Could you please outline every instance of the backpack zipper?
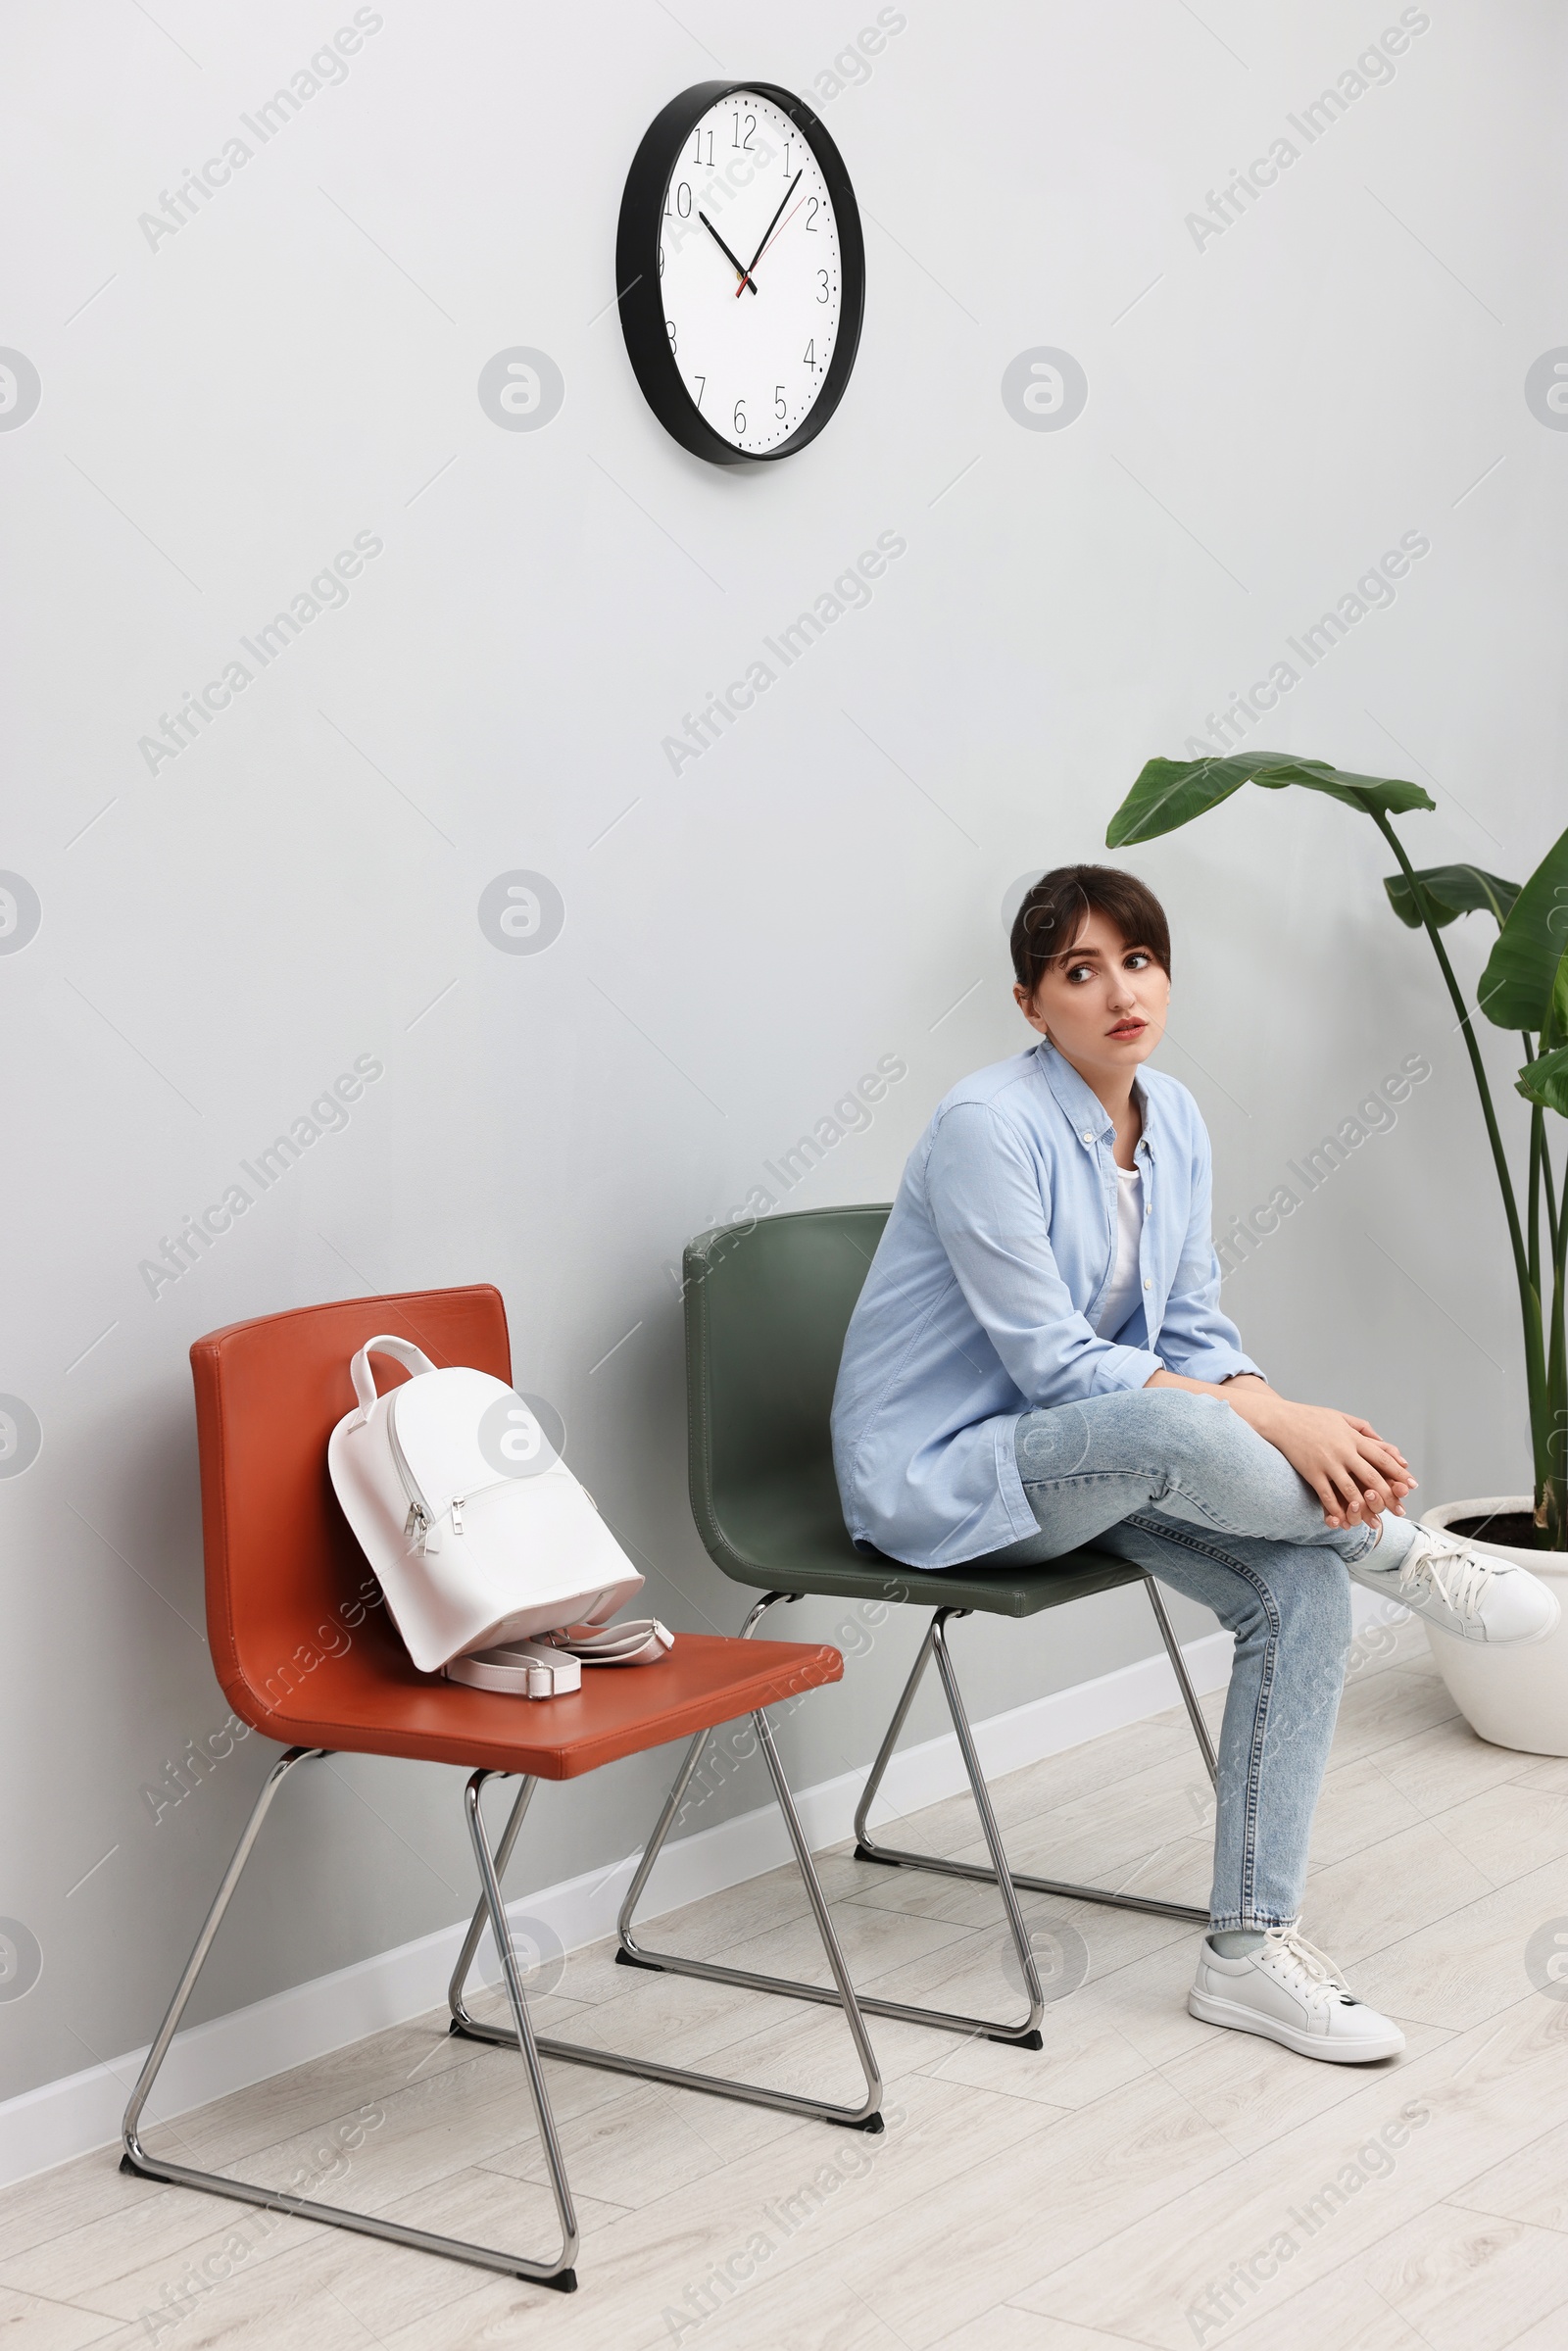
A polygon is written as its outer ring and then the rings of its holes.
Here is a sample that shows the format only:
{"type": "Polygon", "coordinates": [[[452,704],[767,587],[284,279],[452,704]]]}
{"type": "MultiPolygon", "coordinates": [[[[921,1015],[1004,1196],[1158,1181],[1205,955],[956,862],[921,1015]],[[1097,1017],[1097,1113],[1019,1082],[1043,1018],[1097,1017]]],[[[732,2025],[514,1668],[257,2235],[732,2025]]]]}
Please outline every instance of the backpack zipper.
{"type": "MultiPolygon", "coordinates": [[[[404,1527],[405,1539],[416,1539],[416,1547],[422,1552],[439,1551],[440,1540],[435,1518],[410,1467],[400,1442],[396,1421],[396,1392],[389,1399],[386,1424],[390,1450],[403,1487],[411,1501],[404,1527]]],[[[461,1534],[461,1501],[455,1504],[455,1530],[461,1534]]]]}
{"type": "MultiPolygon", "coordinates": [[[[419,1488],[401,1445],[396,1425],[396,1395],[395,1391],[389,1399],[386,1424],[390,1450],[403,1487],[411,1501],[404,1527],[405,1538],[417,1538],[417,1547],[424,1552],[437,1552],[440,1548],[439,1521],[419,1488]]],[[[461,1540],[464,1535],[464,1512],[468,1495],[454,1495],[449,1512],[453,1534],[461,1540]]],[[[474,1491],[481,1493],[490,1491],[492,1486],[510,1483],[502,1478],[474,1491]]]]}

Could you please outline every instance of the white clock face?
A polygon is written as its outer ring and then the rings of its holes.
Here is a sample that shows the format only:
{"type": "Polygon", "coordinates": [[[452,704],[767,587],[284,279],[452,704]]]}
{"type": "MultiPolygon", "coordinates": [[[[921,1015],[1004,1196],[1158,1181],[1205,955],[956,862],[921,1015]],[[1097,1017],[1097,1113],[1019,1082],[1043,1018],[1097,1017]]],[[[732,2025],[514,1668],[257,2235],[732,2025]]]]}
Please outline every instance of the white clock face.
{"type": "Polygon", "coordinates": [[[838,228],[822,171],[797,125],[771,101],[744,90],[717,102],[687,134],[667,184],[661,229],[660,273],[666,331],[683,387],[701,416],[725,441],[751,455],[776,450],[796,432],[808,415],[826,379],[840,324],[843,292],[838,228]]]}

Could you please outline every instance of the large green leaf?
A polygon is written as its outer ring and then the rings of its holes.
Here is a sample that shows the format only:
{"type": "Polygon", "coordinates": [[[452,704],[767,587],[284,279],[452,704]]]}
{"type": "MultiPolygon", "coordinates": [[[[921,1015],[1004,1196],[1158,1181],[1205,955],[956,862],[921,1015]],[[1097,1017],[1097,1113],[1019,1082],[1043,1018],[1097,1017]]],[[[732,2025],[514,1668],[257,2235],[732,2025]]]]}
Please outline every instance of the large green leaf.
{"type": "Polygon", "coordinates": [[[1188,762],[1155,758],[1148,761],[1106,830],[1106,846],[1113,849],[1161,836],[1174,830],[1225,800],[1250,779],[1250,766],[1244,760],[1216,759],[1188,762]]]}
{"type": "Polygon", "coordinates": [[[1272,762],[1268,771],[1255,771],[1252,780],[1268,789],[1282,789],[1293,783],[1329,795],[1369,814],[1375,809],[1392,814],[1416,810],[1435,811],[1437,806],[1423,788],[1403,780],[1370,776],[1338,769],[1320,761],[1292,759],[1272,762]]]}
{"type": "Polygon", "coordinates": [[[1568,1118],[1568,1045],[1536,1058],[1520,1071],[1516,1083],[1518,1092],[1531,1102],[1540,1103],[1568,1118]]]}
{"type": "MultiPolygon", "coordinates": [[[[1460,915],[1475,911],[1491,912],[1500,929],[1519,895],[1520,886],[1471,864],[1457,864],[1418,870],[1415,875],[1437,927],[1444,927],[1460,915]]],[[[1395,911],[1409,928],[1421,928],[1422,912],[1408,879],[1401,873],[1386,877],[1384,887],[1395,911]]]]}
{"type": "Polygon", "coordinates": [[[1209,758],[1192,761],[1149,760],[1107,828],[1106,846],[1113,849],[1158,837],[1176,829],[1224,801],[1249,781],[1274,791],[1294,784],[1325,794],[1365,812],[1433,809],[1436,806],[1422,788],[1407,782],[1339,770],[1328,763],[1259,751],[1247,757],[1209,758]]]}
{"type": "Polygon", "coordinates": [[[1558,966],[1568,943],[1568,834],[1565,830],[1521,890],[1494,947],[1478,987],[1479,1006],[1496,1026],[1535,1033],[1544,1026],[1558,966]]]}

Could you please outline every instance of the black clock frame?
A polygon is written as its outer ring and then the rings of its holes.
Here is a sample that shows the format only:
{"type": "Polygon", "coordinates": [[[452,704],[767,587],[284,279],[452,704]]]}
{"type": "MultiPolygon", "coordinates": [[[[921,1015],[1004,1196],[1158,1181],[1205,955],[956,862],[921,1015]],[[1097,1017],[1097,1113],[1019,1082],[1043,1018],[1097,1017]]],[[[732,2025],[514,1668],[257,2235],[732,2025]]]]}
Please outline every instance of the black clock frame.
{"type": "Polygon", "coordinates": [[[637,380],[656,416],[682,448],[710,463],[731,465],[771,463],[800,451],[819,433],[837,409],[853,370],[862,323],[864,299],[864,242],[853,187],[838,149],[814,113],[799,98],[779,86],[757,80],[714,80],[692,85],[667,104],[649,126],[632,161],[621,200],[616,246],[616,280],[622,332],[637,380]],[[687,390],[669,346],[659,268],[659,250],[665,195],[685,139],[712,105],[745,91],[769,100],[798,127],[821,170],[838,227],[842,291],[840,321],[833,355],[815,403],[798,429],[776,449],[755,453],[734,447],[702,416],[687,390]]]}

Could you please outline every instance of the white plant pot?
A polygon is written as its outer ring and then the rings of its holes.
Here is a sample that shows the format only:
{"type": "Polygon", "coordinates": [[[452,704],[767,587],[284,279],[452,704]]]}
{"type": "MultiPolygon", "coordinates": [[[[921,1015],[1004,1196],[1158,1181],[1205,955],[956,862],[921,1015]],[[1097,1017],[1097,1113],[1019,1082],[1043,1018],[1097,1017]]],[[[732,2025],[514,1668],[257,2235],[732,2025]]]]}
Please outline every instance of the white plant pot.
{"type": "MultiPolygon", "coordinates": [[[[1529,1550],[1499,1543],[1476,1542],[1475,1549],[1509,1560],[1535,1574],[1555,1592],[1563,1611],[1558,1626],[1543,1640],[1527,1644],[1497,1646],[1462,1641],[1428,1626],[1429,1644],[1447,1690],[1473,1729],[1485,1740],[1507,1748],[1545,1755],[1568,1755],[1568,1553],[1529,1550]]],[[[1513,1496],[1460,1500],[1433,1508],[1423,1515],[1422,1524],[1444,1532],[1455,1521],[1532,1510],[1533,1498],[1513,1496]]]]}

